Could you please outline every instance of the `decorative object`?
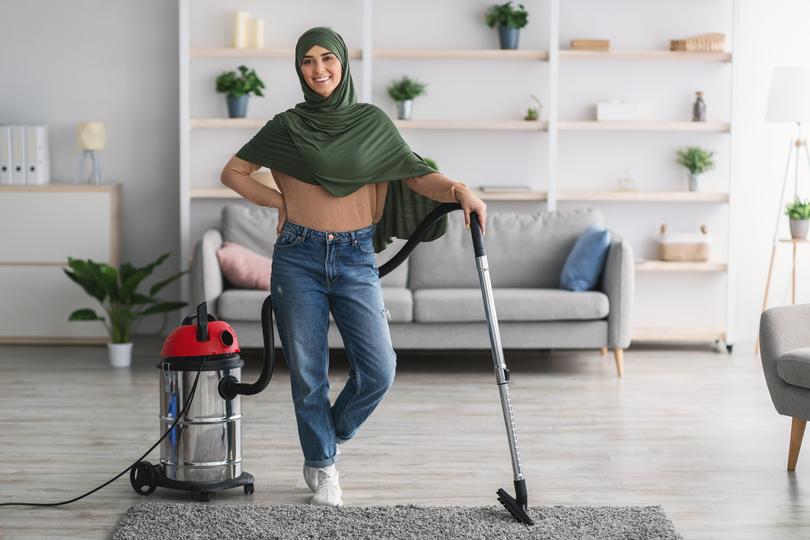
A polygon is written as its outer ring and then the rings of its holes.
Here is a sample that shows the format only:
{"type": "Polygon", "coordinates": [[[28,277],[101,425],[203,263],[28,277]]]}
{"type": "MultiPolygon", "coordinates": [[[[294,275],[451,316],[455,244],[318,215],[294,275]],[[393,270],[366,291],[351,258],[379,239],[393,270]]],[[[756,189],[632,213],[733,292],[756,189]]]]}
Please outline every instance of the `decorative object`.
{"type": "Polygon", "coordinates": [[[629,169],[625,168],[622,176],[618,177],[618,189],[621,191],[636,191],[636,182],[630,173],[629,169]]]}
{"type": "Polygon", "coordinates": [[[256,49],[263,49],[265,44],[265,27],[263,19],[257,19],[253,21],[252,47],[256,49]]]}
{"type": "Polygon", "coordinates": [[[259,254],[240,244],[226,241],[217,251],[217,257],[224,276],[233,286],[244,289],[269,290],[272,267],[272,259],[259,254]]]}
{"type": "Polygon", "coordinates": [[[806,239],[808,231],[808,223],[810,223],[810,201],[806,201],[796,198],[786,207],[785,214],[789,216],[789,224],[792,239],[806,239]]]}
{"type": "Polygon", "coordinates": [[[699,189],[700,181],[703,173],[714,168],[713,152],[697,147],[689,147],[684,150],[677,151],[678,159],[678,163],[684,166],[689,171],[689,191],[696,191],[699,189]]]}
{"type": "Polygon", "coordinates": [[[597,51],[608,52],[612,50],[610,40],[606,39],[571,39],[570,45],[572,50],[597,51]]]}
{"type": "Polygon", "coordinates": [[[362,538],[384,538],[390,540],[420,538],[446,539],[467,537],[524,540],[543,538],[615,539],[622,538],[676,540],[682,538],[660,506],[530,506],[528,512],[535,522],[535,526],[527,526],[500,514],[504,510],[486,506],[435,506],[413,505],[345,506],[337,510],[313,505],[207,504],[147,503],[130,507],[117,525],[111,536],[113,540],[144,538],[152,540],[175,540],[178,536],[205,538],[272,538],[280,540],[295,540],[314,536],[313,531],[317,531],[317,538],[350,538],[346,531],[362,531],[362,538]]]}
{"type": "Polygon", "coordinates": [[[527,111],[524,120],[529,121],[539,121],[541,117],[542,109],[542,104],[540,100],[534,95],[530,93],[530,96],[533,101],[528,104],[526,108],[527,111]]]}
{"type": "Polygon", "coordinates": [[[412,111],[412,101],[417,97],[426,93],[426,89],[427,85],[417,80],[404,75],[401,79],[393,82],[388,86],[387,91],[389,95],[397,104],[398,120],[410,120],[412,111]]]}
{"type": "Polygon", "coordinates": [[[706,106],[705,102],[703,98],[704,93],[701,91],[697,91],[695,101],[693,105],[693,109],[692,120],[696,122],[706,122],[706,106]]]}
{"type": "Polygon", "coordinates": [[[101,184],[102,180],[100,161],[98,157],[97,152],[105,149],[107,136],[105,125],[101,122],[82,122],[76,124],[76,138],[77,146],[82,152],[77,171],[76,183],[83,182],[95,184],[101,184]],[[87,159],[89,158],[91,166],[91,170],[89,175],[85,180],[81,180],[87,159]]]}
{"type": "MultiPolygon", "coordinates": [[[[69,321],[99,321],[103,323],[108,332],[112,344],[131,344],[131,334],[138,322],[148,315],[166,313],[185,306],[186,302],[168,301],[156,298],[156,294],[187,272],[183,271],[153,285],[147,294],[139,293],[137,289],[141,282],[170,256],[167,252],[148,265],[138,268],[129,263],[124,263],[118,268],[102,263],[68,257],[68,269],[63,269],[64,273],[87,293],[101,304],[106,316],[99,316],[92,308],[84,308],[76,310],[70,314],[69,321]]],[[[124,367],[130,364],[129,355],[125,351],[131,351],[131,347],[110,347],[110,363],[115,367],[124,367]]]]}
{"type": "Polygon", "coordinates": [[[227,105],[230,118],[244,118],[246,115],[247,104],[249,96],[252,93],[263,98],[264,95],[261,90],[265,88],[263,81],[259,78],[253,69],[249,69],[244,65],[239,65],[239,74],[233,71],[224,72],[219,75],[216,80],[216,91],[222,93],[226,93],[227,105]]]}
{"type": "Polygon", "coordinates": [[[232,44],[232,48],[243,49],[248,47],[248,24],[250,17],[249,13],[245,11],[238,11],[235,15],[235,24],[232,44]]]}
{"type": "Polygon", "coordinates": [[[522,3],[518,5],[517,9],[511,6],[511,0],[503,4],[493,5],[487,11],[485,17],[486,24],[491,28],[498,26],[500,49],[518,49],[519,30],[528,24],[528,13],[522,3]]]}
{"type": "Polygon", "coordinates": [[[610,233],[603,227],[591,224],[579,237],[565,261],[560,277],[560,288],[573,291],[584,291],[593,289],[601,276],[608,249],[611,243],[610,233]]]}
{"type": "Polygon", "coordinates": [[[669,233],[666,225],[662,224],[660,228],[660,232],[658,240],[659,254],[660,260],[667,261],[699,261],[704,262],[709,260],[710,256],[712,240],[705,225],[701,225],[699,229],[700,233],[669,233]]]}
{"type": "MultiPolygon", "coordinates": [[[[767,122],[788,122],[796,124],[796,137],[791,140],[789,148],[772,242],[772,247],[762,307],[762,311],[766,311],[769,290],[777,246],[779,245],[779,233],[785,202],[788,180],[790,173],[791,162],[795,160],[793,199],[799,199],[798,181],[799,177],[799,154],[803,152],[809,163],[810,159],[806,140],[802,136],[801,123],[810,120],[810,67],[777,67],[773,69],[766,118],[767,122]]],[[[797,241],[793,240],[793,274],[792,303],[796,304],[796,273],[797,241]]],[[[759,339],[756,340],[755,352],[759,352],[759,339]]]]}
{"type": "Polygon", "coordinates": [[[614,99],[607,102],[603,102],[597,103],[596,110],[596,115],[597,121],[643,121],[645,117],[645,109],[640,104],[624,102],[623,101],[614,99]]]}
{"type": "Polygon", "coordinates": [[[699,52],[724,52],[725,38],[725,34],[716,32],[693,36],[688,38],[672,40],[670,42],[670,51],[699,52]]]}

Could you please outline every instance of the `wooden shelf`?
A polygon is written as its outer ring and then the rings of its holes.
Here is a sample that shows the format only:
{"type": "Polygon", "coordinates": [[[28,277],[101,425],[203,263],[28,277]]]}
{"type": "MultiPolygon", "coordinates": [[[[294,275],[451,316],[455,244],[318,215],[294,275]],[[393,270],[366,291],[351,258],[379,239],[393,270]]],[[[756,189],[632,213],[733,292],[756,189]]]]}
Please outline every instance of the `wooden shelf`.
{"type": "Polygon", "coordinates": [[[726,332],[721,329],[687,328],[662,328],[649,327],[645,328],[635,328],[631,330],[632,340],[636,342],[693,342],[722,341],[726,341],[726,332]]]}
{"type": "MultiPolygon", "coordinates": [[[[264,48],[260,49],[248,48],[243,49],[229,48],[189,48],[189,54],[190,58],[276,58],[294,59],[294,49],[290,48],[264,48]]],[[[352,49],[349,51],[350,59],[362,59],[362,49],[352,49]]]]}
{"type": "Polygon", "coordinates": [[[568,121],[559,121],[558,126],[560,131],[655,131],[678,132],[715,132],[724,133],[729,132],[730,124],[726,122],[694,122],[660,121],[653,122],[641,121],[630,122],[568,121]]]}
{"type": "Polygon", "coordinates": [[[548,129],[547,122],[537,121],[509,120],[395,120],[394,123],[398,129],[452,130],[504,130],[527,131],[544,131],[548,129]]]}
{"type": "Polygon", "coordinates": [[[190,195],[192,199],[217,199],[238,198],[242,198],[239,194],[229,188],[225,187],[219,188],[214,187],[210,188],[192,188],[190,191],[190,195]]]}
{"type": "Polygon", "coordinates": [[[547,61],[549,57],[548,51],[526,50],[475,49],[377,49],[372,52],[375,59],[402,59],[469,60],[515,60],[538,61],[547,61]]]}
{"type": "Polygon", "coordinates": [[[612,202],[691,202],[726,203],[729,199],[728,193],[716,192],[662,191],[617,191],[561,191],[557,193],[557,201],[612,202]]]}
{"type": "Polygon", "coordinates": [[[257,129],[263,127],[269,119],[257,118],[192,118],[190,121],[190,126],[192,129],[197,128],[207,129],[214,128],[218,129],[225,128],[250,129],[257,129]]]}
{"type": "Polygon", "coordinates": [[[91,184],[65,183],[51,182],[53,183],[38,185],[0,185],[0,192],[107,192],[121,189],[121,185],[117,183],[111,184],[99,184],[101,185],[91,184]]]}
{"type": "Polygon", "coordinates": [[[559,50],[560,60],[639,60],[662,61],[698,61],[723,62],[728,63],[732,61],[732,52],[691,52],[660,50],[640,51],[594,51],[572,50],[559,50]]]}
{"type": "Polygon", "coordinates": [[[727,263],[721,262],[682,262],[668,261],[648,260],[643,262],[639,262],[634,265],[637,272],[710,272],[723,273],[727,271],[727,263]]]}

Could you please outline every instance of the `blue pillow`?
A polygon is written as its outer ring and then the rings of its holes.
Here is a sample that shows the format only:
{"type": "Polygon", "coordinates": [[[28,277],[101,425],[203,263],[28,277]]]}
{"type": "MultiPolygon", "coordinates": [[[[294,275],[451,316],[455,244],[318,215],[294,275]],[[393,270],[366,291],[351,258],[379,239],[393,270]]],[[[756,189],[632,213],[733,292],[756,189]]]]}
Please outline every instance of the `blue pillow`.
{"type": "Polygon", "coordinates": [[[560,276],[560,288],[573,291],[582,291],[594,289],[602,272],[610,243],[610,234],[603,226],[590,225],[577,240],[566,260],[560,276]]]}

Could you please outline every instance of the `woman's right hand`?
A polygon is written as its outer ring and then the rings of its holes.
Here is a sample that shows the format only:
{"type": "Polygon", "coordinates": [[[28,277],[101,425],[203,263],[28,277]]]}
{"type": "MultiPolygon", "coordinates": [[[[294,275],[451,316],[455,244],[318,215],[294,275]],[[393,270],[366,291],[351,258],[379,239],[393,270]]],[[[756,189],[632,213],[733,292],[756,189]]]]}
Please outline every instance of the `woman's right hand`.
{"type": "Polygon", "coordinates": [[[278,219],[277,234],[281,234],[284,224],[286,220],[286,206],[283,195],[281,197],[281,203],[278,208],[278,219]]]}

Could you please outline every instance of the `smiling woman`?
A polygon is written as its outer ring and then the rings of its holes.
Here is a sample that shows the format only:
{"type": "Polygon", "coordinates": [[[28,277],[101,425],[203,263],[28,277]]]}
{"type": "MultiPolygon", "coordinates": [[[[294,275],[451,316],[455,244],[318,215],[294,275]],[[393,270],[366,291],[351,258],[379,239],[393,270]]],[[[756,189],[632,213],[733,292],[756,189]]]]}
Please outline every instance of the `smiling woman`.
{"type": "MultiPolygon", "coordinates": [[[[291,371],[292,393],[304,463],[304,479],[313,492],[313,504],[342,505],[342,493],[335,465],[338,445],[352,439],[383,398],[394,378],[397,357],[392,345],[375,255],[395,238],[409,239],[423,219],[442,202],[460,202],[468,224],[470,211],[476,211],[485,231],[485,204],[462,183],[454,181],[432,168],[408,146],[387,114],[375,105],[358,102],[353,84],[347,48],[341,36],[328,27],[316,27],[302,34],[296,46],[295,66],[305,101],[275,116],[227,163],[221,181],[255,204],[278,208],[278,238],[273,249],[271,281],[272,303],[284,354],[291,371]],[[328,382],[329,354],[327,336],[330,311],[342,336],[351,368],[347,382],[333,405],[329,401],[328,382]],[[270,168],[281,193],[257,182],[248,175],[261,166],[270,168]]],[[[447,230],[446,214],[423,235],[424,241],[440,238],[447,230]]]]}
{"type": "Polygon", "coordinates": [[[341,81],[342,77],[342,65],[334,53],[322,47],[315,45],[305,54],[300,67],[306,82],[310,88],[322,97],[328,98],[341,81]]]}

